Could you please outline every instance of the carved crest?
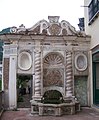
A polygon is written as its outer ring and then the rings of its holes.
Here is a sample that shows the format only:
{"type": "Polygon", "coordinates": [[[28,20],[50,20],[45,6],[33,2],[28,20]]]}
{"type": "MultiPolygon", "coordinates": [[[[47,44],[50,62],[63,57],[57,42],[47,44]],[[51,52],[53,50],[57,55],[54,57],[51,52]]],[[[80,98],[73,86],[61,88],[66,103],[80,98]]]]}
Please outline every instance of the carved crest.
{"type": "Polygon", "coordinates": [[[81,32],[76,31],[76,29],[68,22],[64,20],[63,19],[60,23],[59,20],[59,16],[48,16],[49,22],[45,21],[47,20],[42,20],[35,24],[33,27],[26,29],[24,25],[23,24],[18,28],[13,28],[12,26],[11,31],[11,33],[16,33],[31,34],[37,34],[52,35],[72,35],[85,36],[85,34],[81,32]]]}

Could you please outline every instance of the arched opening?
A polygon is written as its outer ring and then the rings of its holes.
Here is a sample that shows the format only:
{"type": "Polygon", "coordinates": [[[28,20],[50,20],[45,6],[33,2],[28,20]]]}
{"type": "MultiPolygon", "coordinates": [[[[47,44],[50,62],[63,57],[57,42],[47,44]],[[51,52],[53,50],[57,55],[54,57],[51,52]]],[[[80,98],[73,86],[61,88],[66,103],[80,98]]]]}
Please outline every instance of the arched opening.
{"type": "Polygon", "coordinates": [[[59,104],[63,102],[63,97],[61,93],[59,91],[55,90],[49,90],[45,92],[42,99],[42,103],[53,104],[59,104]]]}
{"type": "Polygon", "coordinates": [[[22,74],[18,74],[17,77],[17,107],[20,108],[30,108],[30,101],[32,97],[32,75],[28,75],[24,74],[26,75],[22,74]]]}

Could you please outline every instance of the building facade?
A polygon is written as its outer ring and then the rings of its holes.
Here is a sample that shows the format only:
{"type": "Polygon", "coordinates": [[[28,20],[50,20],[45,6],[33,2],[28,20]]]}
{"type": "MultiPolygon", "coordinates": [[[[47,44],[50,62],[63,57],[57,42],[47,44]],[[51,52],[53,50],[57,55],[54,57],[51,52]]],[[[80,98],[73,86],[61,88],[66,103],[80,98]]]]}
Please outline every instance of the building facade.
{"type": "Polygon", "coordinates": [[[99,103],[99,32],[98,27],[99,29],[98,25],[99,27],[99,0],[84,0],[84,4],[85,20],[85,30],[86,34],[87,34],[91,35],[91,39],[90,56],[91,57],[90,62],[91,63],[90,70],[91,70],[90,72],[91,88],[91,105],[96,105],[96,107],[99,103]]]}
{"type": "Polygon", "coordinates": [[[24,25],[22,25],[18,28],[14,27],[11,28],[11,33],[1,34],[0,37],[4,42],[3,66],[3,81],[4,85],[5,103],[5,107],[8,108],[13,109],[18,107],[17,105],[18,87],[17,89],[18,80],[18,76],[31,76],[31,84],[32,98],[29,100],[37,101],[41,101],[41,100],[46,92],[51,90],[55,90],[61,93],[61,97],[62,96],[64,100],[68,98],[72,98],[75,99],[75,98],[79,101],[80,101],[81,106],[90,106],[90,88],[90,80],[89,76],[90,72],[89,73],[90,63],[89,65],[90,57],[90,36],[87,35],[82,32],[80,32],[76,31],[74,27],[68,22],[64,20],[63,19],[60,23],[59,20],[59,16],[50,16],[48,17],[49,21],[43,20],[42,20],[37,23],[32,27],[28,29],[26,29],[24,25]]]}

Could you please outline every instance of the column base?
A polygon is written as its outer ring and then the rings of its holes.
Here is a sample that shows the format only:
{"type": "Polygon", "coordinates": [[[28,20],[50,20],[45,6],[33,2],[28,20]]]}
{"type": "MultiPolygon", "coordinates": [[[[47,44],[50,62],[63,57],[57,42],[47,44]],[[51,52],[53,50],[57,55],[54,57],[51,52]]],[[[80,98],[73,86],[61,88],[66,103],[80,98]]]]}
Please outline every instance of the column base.
{"type": "Polygon", "coordinates": [[[41,101],[42,96],[32,96],[32,99],[35,101],[39,101],[37,102],[41,101]]]}
{"type": "Polygon", "coordinates": [[[64,98],[63,99],[68,101],[69,100],[73,100],[71,101],[75,100],[75,96],[71,96],[73,95],[69,96],[64,96],[64,98]]]}

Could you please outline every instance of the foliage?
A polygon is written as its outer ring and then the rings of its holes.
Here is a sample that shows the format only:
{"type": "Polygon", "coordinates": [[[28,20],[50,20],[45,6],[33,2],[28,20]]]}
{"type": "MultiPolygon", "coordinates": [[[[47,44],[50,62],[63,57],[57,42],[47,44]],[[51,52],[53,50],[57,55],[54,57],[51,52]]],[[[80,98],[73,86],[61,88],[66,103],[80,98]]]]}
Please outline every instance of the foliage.
{"type": "Polygon", "coordinates": [[[18,96],[18,98],[17,102],[23,102],[24,101],[22,96],[18,96]]]}
{"type": "Polygon", "coordinates": [[[21,75],[17,77],[17,88],[21,88],[19,87],[23,88],[27,86],[26,81],[26,80],[30,80],[30,77],[28,76],[21,76],[21,75]]]}

